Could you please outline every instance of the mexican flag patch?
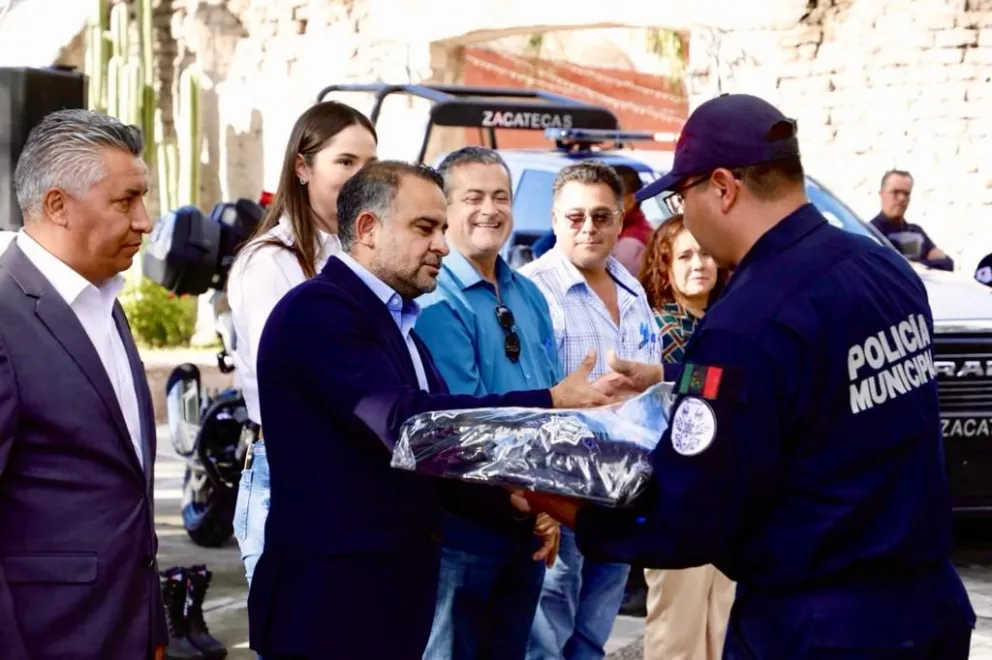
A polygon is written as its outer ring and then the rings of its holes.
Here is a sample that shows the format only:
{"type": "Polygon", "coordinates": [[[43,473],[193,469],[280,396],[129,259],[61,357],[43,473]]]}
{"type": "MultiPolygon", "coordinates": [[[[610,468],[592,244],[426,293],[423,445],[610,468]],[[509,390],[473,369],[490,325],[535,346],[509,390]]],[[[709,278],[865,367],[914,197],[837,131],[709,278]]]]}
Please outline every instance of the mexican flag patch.
{"type": "Polygon", "coordinates": [[[718,396],[723,378],[723,368],[714,366],[704,366],[688,363],[683,366],[682,374],[676,389],[676,394],[695,395],[707,399],[714,400],[718,396]]]}

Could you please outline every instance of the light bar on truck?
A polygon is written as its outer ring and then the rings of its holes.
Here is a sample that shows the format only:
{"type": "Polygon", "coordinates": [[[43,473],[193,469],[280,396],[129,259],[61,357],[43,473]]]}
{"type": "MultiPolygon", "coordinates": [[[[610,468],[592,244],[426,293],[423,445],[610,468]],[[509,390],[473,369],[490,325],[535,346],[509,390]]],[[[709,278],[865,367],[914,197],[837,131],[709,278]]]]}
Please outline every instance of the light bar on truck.
{"type": "Polygon", "coordinates": [[[676,142],[680,133],[672,132],[630,131],[605,129],[567,129],[549,128],[545,130],[546,138],[557,141],[568,140],[586,143],[599,143],[608,141],[621,142],[653,141],[658,142],[676,142]]]}

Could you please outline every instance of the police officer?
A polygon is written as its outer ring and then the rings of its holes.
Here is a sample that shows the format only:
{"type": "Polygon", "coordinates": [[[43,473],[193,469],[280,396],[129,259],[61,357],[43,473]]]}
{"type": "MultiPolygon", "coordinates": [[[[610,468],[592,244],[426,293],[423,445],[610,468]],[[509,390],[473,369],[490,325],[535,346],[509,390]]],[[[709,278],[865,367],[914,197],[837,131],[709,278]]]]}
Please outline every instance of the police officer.
{"type": "MultiPolygon", "coordinates": [[[[723,655],[729,659],[851,658],[967,659],[975,615],[959,577],[949,561],[951,521],[931,350],[933,325],[925,289],[905,260],[892,249],[831,226],[807,199],[795,123],[757,97],[734,94],[711,99],[692,112],[678,142],[672,171],[640,192],[641,200],[671,190],[667,203],[684,212],[686,227],[720,264],[736,271],[723,295],[710,309],[688,346],[670,424],[654,453],[655,482],[631,509],[616,510],[528,492],[519,507],[547,511],[573,528],[585,556],[661,568],[682,568],[712,563],[739,584],[723,655]]],[[[661,378],[660,367],[614,360],[613,387],[640,390],[661,378]]]]}

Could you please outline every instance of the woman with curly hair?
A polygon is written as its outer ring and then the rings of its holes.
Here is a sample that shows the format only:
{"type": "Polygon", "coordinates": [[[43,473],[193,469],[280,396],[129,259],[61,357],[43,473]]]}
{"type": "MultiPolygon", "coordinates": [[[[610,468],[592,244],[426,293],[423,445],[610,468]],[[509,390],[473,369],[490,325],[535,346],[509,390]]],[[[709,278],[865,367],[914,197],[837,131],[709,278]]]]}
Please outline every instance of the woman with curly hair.
{"type": "MultiPolygon", "coordinates": [[[[647,569],[644,573],[648,589],[644,650],[644,660],[716,660],[721,657],[729,616],[735,593],[735,584],[712,565],[678,570],[647,569]]],[[[655,315],[662,344],[662,361],[668,363],[679,363],[683,360],[685,348],[699,321],[725,285],[729,273],[718,268],[712,258],[686,229],[681,214],[669,219],[655,231],[645,249],[639,277],[655,315]]]]}
{"type": "Polygon", "coordinates": [[[639,278],[648,296],[648,301],[655,313],[663,344],[663,362],[681,363],[688,340],[709,304],[718,297],[728,278],[728,272],[718,268],[710,255],[704,251],[686,229],[681,215],[676,215],[664,222],[653,234],[644,252],[639,278]]]}

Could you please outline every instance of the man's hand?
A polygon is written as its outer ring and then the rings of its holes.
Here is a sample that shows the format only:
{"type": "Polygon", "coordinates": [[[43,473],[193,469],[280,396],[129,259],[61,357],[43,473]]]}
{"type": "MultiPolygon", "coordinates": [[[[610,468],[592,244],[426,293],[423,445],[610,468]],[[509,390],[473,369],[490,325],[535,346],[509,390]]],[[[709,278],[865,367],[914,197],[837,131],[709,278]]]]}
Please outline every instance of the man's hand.
{"type": "Polygon", "coordinates": [[[528,513],[545,513],[572,529],[575,529],[577,514],[584,505],[583,501],[574,498],[519,490],[515,490],[511,495],[511,502],[518,510],[528,513]]]}
{"type": "Polygon", "coordinates": [[[558,522],[548,515],[544,513],[539,513],[536,519],[534,531],[535,535],[541,536],[543,540],[542,546],[533,556],[534,561],[544,560],[548,568],[552,568],[558,553],[560,545],[560,526],[558,522]]]}
{"type": "Polygon", "coordinates": [[[607,405],[614,402],[609,396],[593,388],[589,382],[589,376],[596,363],[596,354],[595,350],[590,349],[583,361],[576,369],[550,390],[554,408],[587,408],[607,405]]]}
{"type": "Polygon", "coordinates": [[[647,389],[663,380],[664,376],[663,366],[621,359],[617,357],[615,351],[611,349],[608,353],[607,363],[612,371],[599,378],[591,386],[606,395],[615,399],[627,398],[638,395],[647,389]]]}
{"type": "Polygon", "coordinates": [[[165,656],[165,652],[166,646],[161,645],[154,648],[154,660],[164,660],[165,656]]]}

